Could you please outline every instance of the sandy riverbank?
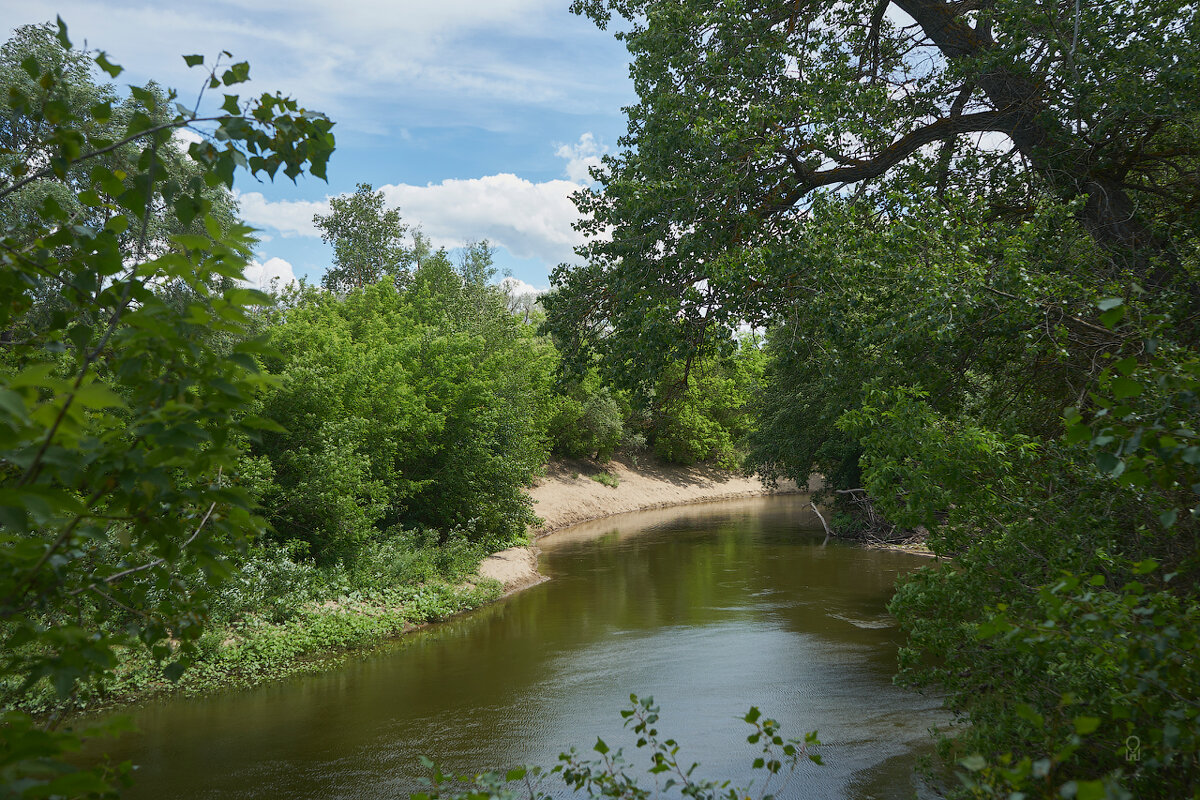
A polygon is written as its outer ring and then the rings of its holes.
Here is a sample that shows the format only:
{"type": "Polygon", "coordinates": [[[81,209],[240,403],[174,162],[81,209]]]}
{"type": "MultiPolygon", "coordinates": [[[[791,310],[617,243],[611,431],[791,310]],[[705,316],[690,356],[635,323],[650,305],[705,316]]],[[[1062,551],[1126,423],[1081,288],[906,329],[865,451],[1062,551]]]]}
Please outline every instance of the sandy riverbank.
{"type": "MultiPolygon", "coordinates": [[[[529,491],[536,512],[543,520],[542,525],[530,531],[531,538],[536,539],[565,527],[618,514],[686,504],[754,497],[772,493],[801,491],[793,482],[782,483],[776,490],[766,489],[756,477],[747,478],[705,465],[689,466],[665,464],[643,457],[635,464],[629,457],[618,457],[602,465],[588,460],[567,460],[550,463],[545,476],[529,491]],[[600,472],[613,476],[620,482],[614,488],[591,479],[600,472]]],[[[537,570],[537,548],[532,546],[512,548],[489,556],[480,566],[480,575],[501,581],[507,594],[546,580],[537,570]]]]}

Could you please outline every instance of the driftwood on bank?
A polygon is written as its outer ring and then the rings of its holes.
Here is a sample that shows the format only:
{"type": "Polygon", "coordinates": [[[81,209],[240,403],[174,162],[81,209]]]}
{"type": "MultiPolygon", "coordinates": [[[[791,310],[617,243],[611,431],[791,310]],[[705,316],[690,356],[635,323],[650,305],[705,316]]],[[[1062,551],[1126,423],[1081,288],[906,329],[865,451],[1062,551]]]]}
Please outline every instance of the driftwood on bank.
{"type": "Polygon", "coordinates": [[[834,490],[838,494],[846,495],[854,507],[856,513],[863,525],[862,530],[852,537],[869,543],[889,546],[911,544],[924,541],[929,533],[922,527],[911,529],[900,528],[887,520],[878,512],[865,489],[860,488],[834,490]]]}

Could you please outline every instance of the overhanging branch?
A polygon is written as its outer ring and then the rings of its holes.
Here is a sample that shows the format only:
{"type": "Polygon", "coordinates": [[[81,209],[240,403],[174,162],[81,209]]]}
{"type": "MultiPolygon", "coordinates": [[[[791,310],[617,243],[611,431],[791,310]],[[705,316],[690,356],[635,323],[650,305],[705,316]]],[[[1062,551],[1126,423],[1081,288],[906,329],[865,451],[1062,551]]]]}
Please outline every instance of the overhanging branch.
{"type": "Polygon", "coordinates": [[[776,200],[768,202],[763,210],[767,214],[789,208],[811,191],[823,186],[838,184],[850,184],[879,177],[924,146],[962,134],[977,132],[999,132],[1008,134],[1021,121],[1019,115],[1003,111],[990,111],[963,115],[950,115],[908,133],[871,158],[843,166],[797,174],[795,181],[791,186],[781,188],[776,200]]]}

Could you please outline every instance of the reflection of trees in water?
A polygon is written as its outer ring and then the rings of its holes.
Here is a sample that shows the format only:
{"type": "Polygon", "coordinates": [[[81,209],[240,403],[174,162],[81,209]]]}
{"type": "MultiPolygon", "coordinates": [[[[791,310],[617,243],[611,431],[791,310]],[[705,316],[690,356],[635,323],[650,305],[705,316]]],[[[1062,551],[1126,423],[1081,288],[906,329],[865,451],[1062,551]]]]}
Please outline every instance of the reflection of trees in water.
{"type": "Polygon", "coordinates": [[[821,535],[795,528],[790,511],[772,511],[770,506],[710,525],[695,517],[630,536],[606,546],[593,542],[574,543],[546,554],[550,572],[569,573],[552,592],[556,603],[564,604],[581,640],[591,640],[590,626],[644,630],[668,626],[715,624],[743,619],[770,620],[788,630],[862,642],[891,642],[891,637],[879,624],[898,575],[920,562],[905,554],[864,550],[835,543],[821,548],[821,535]],[[567,592],[564,581],[578,586],[567,592]]]}
{"type": "Polygon", "coordinates": [[[823,534],[796,528],[796,503],[783,498],[626,518],[587,541],[546,541],[545,568],[554,580],[362,656],[351,657],[336,670],[196,703],[173,703],[138,721],[146,734],[113,756],[147,764],[131,797],[183,796],[180,786],[195,786],[195,797],[252,788],[254,798],[404,796],[422,773],[416,756],[428,753],[455,770],[506,766],[527,760],[550,764],[562,748],[619,733],[621,699],[631,691],[661,692],[666,720],[709,775],[744,767],[742,755],[728,748],[740,740],[727,706],[738,692],[773,714],[794,717],[794,734],[820,725],[833,737],[836,719],[856,732],[836,732],[838,742],[875,735],[877,742],[841,754],[857,763],[819,772],[832,797],[848,774],[907,746],[887,716],[889,708],[912,720],[911,701],[890,683],[894,629],[861,629],[845,619],[874,619],[881,613],[898,570],[920,561],[901,554],[820,545],[823,534]],[[863,698],[869,698],[871,719],[859,719],[863,698]],[[639,532],[632,527],[645,518],[656,526],[639,532]],[[186,753],[204,754],[200,760],[180,763],[186,753]]]}

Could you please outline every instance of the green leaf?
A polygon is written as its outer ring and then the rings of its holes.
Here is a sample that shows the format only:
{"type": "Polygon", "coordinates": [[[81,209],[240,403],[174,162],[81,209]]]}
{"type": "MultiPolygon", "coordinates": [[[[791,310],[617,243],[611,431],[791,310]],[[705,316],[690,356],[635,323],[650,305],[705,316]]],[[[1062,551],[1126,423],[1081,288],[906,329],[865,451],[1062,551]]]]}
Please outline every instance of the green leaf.
{"type": "Polygon", "coordinates": [[[1060,796],[1067,800],[1104,800],[1108,796],[1103,781],[1069,781],[1060,788],[1060,796]]]}
{"type": "Polygon", "coordinates": [[[1124,305],[1124,298],[1114,297],[1101,300],[1097,303],[1097,307],[1102,311],[1106,311],[1124,305]]]}
{"type": "Polygon", "coordinates": [[[203,64],[205,59],[203,55],[194,54],[192,55],[184,55],[183,58],[188,67],[194,67],[203,64]]]}
{"type": "Polygon", "coordinates": [[[1092,733],[1099,727],[1101,721],[1098,717],[1081,716],[1073,718],[1073,723],[1075,732],[1080,735],[1086,735],[1092,733]]]}
{"type": "Polygon", "coordinates": [[[1159,517],[1160,523],[1166,528],[1170,528],[1174,526],[1177,520],[1178,514],[1178,509],[1171,509],[1160,514],[1159,517]]]}
{"type": "Polygon", "coordinates": [[[248,80],[249,66],[248,62],[239,62],[232,65],[222,76],[222,82],[227,86],[244,82],[248,80]]]}
{"type": "Polygon", "coordinates": [[[69,38],[67,25],[59,15],[56,18],[57,27],[56,38],[64,49],[70,50],[73,46],[69,38]]]}
{"type": "Polygon", "coordinates": [[[1017,703],[1014,709],[1017,715],[1039,728],[1044,724],[1044,717],[1039,713],[1030,705],[1026,703],[1017,703]]]}
{"type": "Polygon", "coordinates": [[[1099,318],[1101,323],[1106,327],[1112,329],[1125,317],[1126,310],[1124,306],[1117,306],[1101,314],[1099,318]]]}
{"type": "Polygon", "coordinates": [[[1110,453],[1103,452],[1095,454],[1095,462],[1100,470],[1115,477],[1124,471],[1124,462],[1116,456],[1110,453]]]}
{"type": "Polygon", "coordinates": [[[98,409],[103,408],[125,408],[125,400],[104,385],[97,382],[93,382],[80,387],[74,394],[75,401],[86,408],[98,409]]]}
{"type": "Polygon", "coordinates": [[[116,78],[124,71],[122,67],[109,61],[105,53],[101,50],[94,58],[95,63],[112,78],[116,78]]]}
{"type": "Polygon", "coordinates": [[[1068,444],[1077,444],[1090,439],[1092,434],[1092,430],[1088,425],[1078,424],[1068,428],[1066,433],[1065,440],[1068,444]]]}
{"type": "Polygon", "coordinates": [[[18,393],[6,389],[0,388],[0,409],[6,412],[11,416],[23,424],[29,424],[29,419],[27,409],[24,401],[18,393]]]}
{"type": "Polygon", "coordinates": [[[1131,356],[1113,363],[1112,368],[1121,374],[1128,376],[1137,368],[1137,359],[1131,356]]]}
{"type": "Polygon", "coordinates": [[[1136,396],[1142,393],[1144,387],[1139,383],[1129,378],[1123,377],[1117,377],[1111,383],[1111,387],[1113,391],[1115,398],[1119,400],[1136,396]]]}
{"type": "Polygon", "coordinates": [[[250,415],[243,418],[242,423],[246,427],[259,430],[265,430],[271,432],[285,434],[289,431],[274,420],[256,415],[250,415]]]}
{"type": "Polygon", "coordinates": [[[50,377],[54,372],[56,367],[52,364],[34,364],[22,370],[8,381],[8,386],[12,388],[29,387],[42,387],[47,386],[52,382],[50,377]]]}
{"type": "Polygon", "coordinates": [[[206,251],[212,248],[213,242],[210,237],[194,234],[175,234],[169,237],[170,241],[188,250],[206,251]]]}
{"type": "Polygon", "coordinates": [[[977,772],[983,769],[987,766],[987,762],[983,755],[978,754],[974,754],[959,760],[959,764],[966,769],[972,772],[977,772]]]}
{"type": "Polygon", "coordinates": [[[41,75],[41,66],[36,56],[31,54],[20,62],[21,69],[32,79],[37,80],[41,75]]]}
{"type": "Polygon", "coordinates": [[[604,755],[609,752],[609,748],[602,738],[598,738],[596,743],[593,748],[595,752],[604,755]]]}
{"type": "Polygon", "coordinates": [[[105,101],[92,105],[89,109],[89,114],[96,122],[105,123],[109,121],[112,117],[112,107],[111,102],[105,101]]]}
{"type": "Polygon", "coordinates": [[[64,797],[86,797],[111,794],[112,788],[99,771],[87,770],[76,770],[56,777],[43,786],[47,796],[64,797]]]}

